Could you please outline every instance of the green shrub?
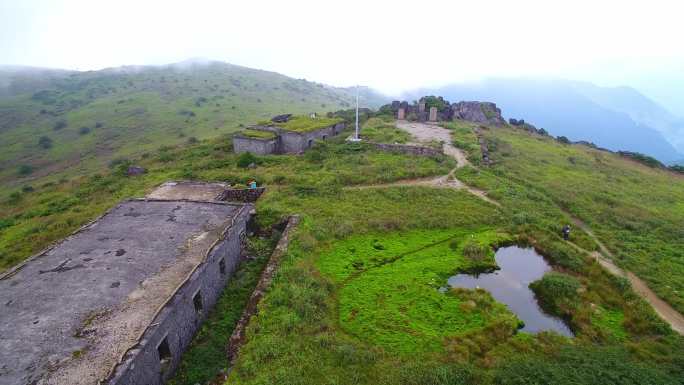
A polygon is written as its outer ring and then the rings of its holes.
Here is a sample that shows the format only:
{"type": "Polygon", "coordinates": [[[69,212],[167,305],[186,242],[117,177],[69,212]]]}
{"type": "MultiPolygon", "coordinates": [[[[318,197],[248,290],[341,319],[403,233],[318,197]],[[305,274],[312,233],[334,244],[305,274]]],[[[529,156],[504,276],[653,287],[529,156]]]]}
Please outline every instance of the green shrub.
{"type": "Polygon", "coordinates": [[[41,136],[38,141],[38,145],[42,148],[44,149],[48,149],[52,147],[53,143],[52,139],[46,136],[41,136]]]}
{"type": "Polygon", "coordinates": [[[652,168],[664,168],[664,166],[661,162],[654,158],[650,156],[640,153],[636,152],[624,151],[620,151],[617,153],[624,157],[629,158],[645,165],[652,168]]]}
{"type": "Polygon", "coordinates": [[[475,241],[469,240],[464,247],[463,252],[464,256],[470,260],[472,264],[473,263],[479,264],[487,258],[489,251],[488,247],[482,245],[475,241]]]}
{"type": "Polygon", "coordinates": [[[535,293],[543,309],[560,316],[568,314],[578,301],[578,292],[581,286],[580,282],[575,277],[559,272],[551,272],[546,274],[539,280],[531,283],[530,287],[535,293]]]}
{"type": "Polygon", "coordinates": [[[33,173],[34,169],[33,166],[27,164],[23,164],[19,166],[17,171],[18,175],[23,176],[29,175],[29,174],[33,173]]]}
{"type": "Polygon", "coordinates": [[[557,141],[563,144],[569,144],[571,143],[569,139],[567,137],[563,136],[558,136],[557,139],[557,141]]]}
{"type": "Polygon", "coordinates": [[[53,130],[57,131],[67,127],[68,125],[66,121],[64,120],[58,120],[53,126],[53,130]]]}
{"type": "Polygon", "coordinates": [[[14,220],[10,218],[2,218],[4,219],[0,219],[0,230],[11,227],[12,226],[15,224],[15,220],[14,220]]]}
{"type": "Polygon", "coordinates": [[[546,355],[531,355],[519,357],[513,356],[496,369],[493,383],[499,385],[536,385],[546,384],[563,385],[567,384],[600,385],[612,384],[631,385],[682,384],[681,377],[666,372],[668,366],[664,365],[658,367],[637,362],[630,358],[626,351],[620,348],[593,348],[585,347],[579,348],[569,347],[561,350],[559,354],[550,357],[546,355]]]}
{"type": "Polygon", "coordinates": [[[246,152],[239,155],[237,162],[237,166],[241,168],[246,168],[252,164],[257,164],[258,160],[254,155],[249,152],[246,152]]]}
{"type": "Polygon", "coordinates": [[[21,193],[17,191],[13,191],[15,192],[10,193],[8,199],[8,203],[11,205],[13,205],[19,202],[22,198],[23,197],[21,193]]]}
{"type": "Polygon", "coordinates": [[[471,384],[475,383],[472,369],[466,365],[446,364],[435,362],[411,362],[406,365],[402,365],[398,371],[399,383],[403,385],[446,385],[471,384]]]}

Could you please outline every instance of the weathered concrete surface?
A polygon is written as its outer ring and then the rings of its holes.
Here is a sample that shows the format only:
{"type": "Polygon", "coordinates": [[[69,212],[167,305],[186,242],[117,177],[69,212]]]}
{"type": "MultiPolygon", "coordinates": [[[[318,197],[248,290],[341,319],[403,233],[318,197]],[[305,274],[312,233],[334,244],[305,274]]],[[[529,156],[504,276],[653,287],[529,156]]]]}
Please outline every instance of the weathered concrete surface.
{"type": "Polygon", "coordinates": [[[187,181],[171,181],[164,183],[148,194],[147,198],[151,199],[172,200],[180,200],[184,199],[189,200],[205,201],[224,200],[219,198],[229,186],[224,183],[211,183],[187,181]]]}
{"type": "Polygon", "coordinates": [[[279,152],[284,153],[300,153],[311,147],[316,140],[325,140],[337,135],[343,131],[344,127],[344,123],[338,123],[338,124],[320,129],[315,131],[301,133],[281,130],[280,135],[280,147],[279,152]]]}
{"type": "Polygon", "coordinates": [[[278,151],[279,143],[279,138],[269,139],[260,139],[241,136],[237,135],[233,137],[233,148],[235,153],[240,153],[249,152],[258,155],[264,155],[276,153],[278,151]]]}
{"type": "Polygon", "coordinates": [[[345,123],[339,123],[310,132],[298,132],[285,130],[276,126],[254,126],[252,129],[273,132],[278,136],[274,139],[270,139],[266,140],[262,139],[249,138],[238,135],[234,136],[233,141],[233,148],[236,153],[248,152],[259,155],[274,154],[294,154],[301,153],[311,147],[316,140],[325,140],[341,133],[345,127],[345,123]]]}
{"type": "Polygon", "coordinates": [[[434,122],[438,121],[437,120],[437,114],[438,112],[436,107],[430,107],[429,114],[429,121],[434,122]]]}
{"type": "MultiPolygon", "coordinates": [[[[34,257],[18,269],[10,271],[0,278],[0,359],[0,385],[38,384],[94,384],[104,378],[128,349],[139,342],[139,336],[165,312],[157,314],[158,308],[174,313],[183,307],[179,298],[170,306],[162,307],[176,293],[179,286],[203,264],[208,253],[224,256],[234,253],[236,242],[239,248],[239,236],[229,245],[225,242],[224,231],[235,226],[235,215],[241,215],[240,225],[246,218],[245,210],[251,210],[251,206],[205,202],[133,200],[121,203],[98,220],[83,228],[54,247],[34,257]]],[[[158,356],[146,361],[153,372],[139,382],[112,382],[157,384],[161,379],[158,356]]],[[[168,317],[177,325],[183,325],[181,317],[168,317]]],[[[182,327],[189,332],[188,342],[194,332],[194,327],[182,327]]],[[[206,294],[210,302],[216,298],[208,290],[206,294]]],[[[197,325],[200,319],[196,315],[191,324],[197,325]]],[[[187,335],[172,330],[173,335],[187,335]]],[[[216,276],[220,267],[215,266],[216,276]]]]}

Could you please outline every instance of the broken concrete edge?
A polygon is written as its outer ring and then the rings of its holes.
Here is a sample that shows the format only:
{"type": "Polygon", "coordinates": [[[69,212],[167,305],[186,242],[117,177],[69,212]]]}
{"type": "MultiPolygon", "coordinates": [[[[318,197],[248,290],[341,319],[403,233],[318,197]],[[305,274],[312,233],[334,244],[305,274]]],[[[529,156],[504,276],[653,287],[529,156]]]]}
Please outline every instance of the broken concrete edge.
{"type": "MultiPolygon", "coordinates": [[[[120,202],[92,220],[83,225],[67,236],[59,240],[52,242],[48,246],[37,253],[27,258],[22,262],[1,273],[0,274],[0,280],[10,278],[32,261],[44,255],[80,232],[88,228],[113,211],[117,207],[122,204],[129,201],[177,201],[205,203],[242,206],[245,203],[218,201],[182,199],[172,199],[172,200],[148,198],[129,198],[120,202]]],[[[192,183],[192,181],[172,181],[170,182],[165,182],[156,187],[160,187],[168,183],[192,183]]],[[[222,197],[223,193],[220,193],[216,198],[222,197]]],[[[223,182],[210,182],[213,183],[219,183],[223,184],[223,182]]]]}
{"type": "Polygon", "coordinates": [[[226,236],[235,225],[236,218],[240,218],[245,210],[249,210],[248,215],[254,214],[254,206],[249,203],[244,203],[224,202],[180,199],[172,200],[141,198],[133,198],[125,201],[165,202],[176,201],[203,203],[231,206],[240,206],[237,212],[230,218],[230,224],[223,229],[220,236],[211,245],[205,252],[201,262],[195,265],[182,281],[156,310],[152,318],[152,322],[139,333],[132,345],[125,349],[108,371],[106,376],[97,383],[99,385],[109,383],[115,375],[118,367],[123,364],[128,354],[139,346],[142,339],[150,328],[156,325],[156,321],[162,311],[173,301],[176,296],[194,275],[196,271],[204,265],[216,246],[226,240],[226,236]]]}
{"type": "Polygon", "coordinates": [[[261,276],[245,308],[241,317],[236,324],[232,334],[227,343],[226,348],[226,353],[228,361],[232,366],[237,358],[240,349],[246,340],[246,329],[252,317],[258,313],[258,305],[268,288],[283,257],[286,253],[290,242],[290,234],[299,223],[300,219],[300,215],[293,215],[288,218],[287,224],[267,264],[262,272],[261,276]]]}
{"type": "MultiPolygon", "coordinates": [[[[214,180],[215,181],[207,181],[185,180],[173,180],[171,181],[166,181],[156,186],[149,192],[145,195],[149,195],[156,190],[162,187],[168,186],[172,186],[186,184],[192,184],[215,185],[225,189],[230,189],[230,184],[226,182],[214,180]]],[[[219,199],[223,193],[216,194],[215,200],[219,201],[222,199],[219,199]]],[[[150,199],[157,199],[155,198],[147,198],[150,199]]]]}

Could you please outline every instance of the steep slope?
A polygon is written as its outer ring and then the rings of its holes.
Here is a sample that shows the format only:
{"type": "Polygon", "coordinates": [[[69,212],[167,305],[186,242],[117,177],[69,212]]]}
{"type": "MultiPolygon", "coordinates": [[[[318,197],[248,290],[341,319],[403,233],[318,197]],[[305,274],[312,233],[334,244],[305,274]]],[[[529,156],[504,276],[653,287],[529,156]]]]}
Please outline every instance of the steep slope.
{"type": "Polygon", "coordinates": [[[655,157],[664,162],[668,163],[679,160],[683,157],[656,129],[635,122],[626,113],[602,106],[580,92],[575,87],[575,83],[555,80],[514,79],[492,79],[480,83],[460,84],[447,86],[437,89],[412,92],[411,96],[430,94],[442,95],[448,100],[484,100],[496,102],[508,118],[521,118],[547,130],[552,134],[558,136],[566,136],[572,140],[588,140],[600,146],[613,150],[626,150],[644,153],[655,157]]]}
{"type": "Polygon", "coordinates": [[[651,127],[659,131],[680,153],[684,152],[684,119],[677,117],[663,107],[634,89],[629,87],[599,87],[590,83],[578,82],[573,85],[576,90],[596,103],[606,108],[627,114],[634,121],[642,125],[651,127]]]}
{"type": "MultiPolygon", "coordinates": [[[[327,112],[350,107],[354,99],[354,90],[289,78],[280,74],[216,62],[189,61],[173,65],[157,67],[124,67],[91,72],[70,72],[23,69],[5,70],[0,106],[0,182],[7,184],[25,183],[36,178],[59,175],[64,171],[70,175],[97,171],[114,159],[145,153],[166,145],[174,145],[185,141],[213,137],[234,131],[240,126],[281,113],[327,112]]],[[[364,106],[373,107],[384,101],[379,95],[364,88],[362,98],[364,106]]]]}

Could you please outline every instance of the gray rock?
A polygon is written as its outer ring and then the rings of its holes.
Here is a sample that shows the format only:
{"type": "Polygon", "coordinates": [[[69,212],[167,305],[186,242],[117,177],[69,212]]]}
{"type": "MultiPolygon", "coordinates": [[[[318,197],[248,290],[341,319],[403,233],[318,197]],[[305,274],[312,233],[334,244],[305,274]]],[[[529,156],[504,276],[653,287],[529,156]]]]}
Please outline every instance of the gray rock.
{"type": "Polygon", "coordinates": [[[144,168],[139,166],[130,166],[127,171],[127,175],[129,176],[133,176],[145,174],[148,171],[144,168]]]}
{"type": "Polygon", "coordinates": [[[501,115],[501,110],[495,106],[496,104],[489,102],[466,101],[453,104],[451,107],[453,115],[453,119],[459,119],[498,126],[504,125],[505,121],[501,115]]]}

